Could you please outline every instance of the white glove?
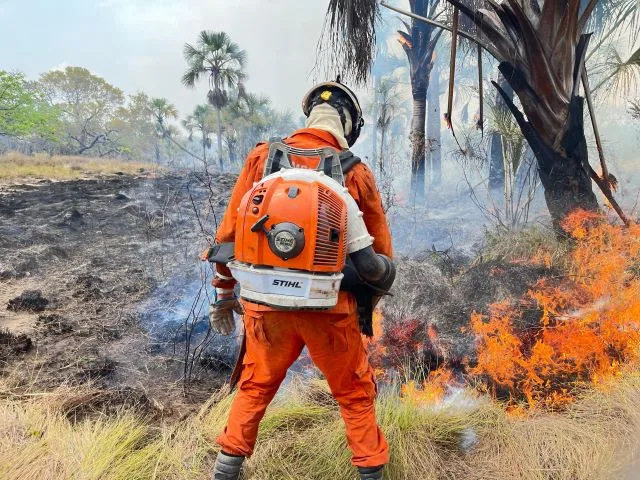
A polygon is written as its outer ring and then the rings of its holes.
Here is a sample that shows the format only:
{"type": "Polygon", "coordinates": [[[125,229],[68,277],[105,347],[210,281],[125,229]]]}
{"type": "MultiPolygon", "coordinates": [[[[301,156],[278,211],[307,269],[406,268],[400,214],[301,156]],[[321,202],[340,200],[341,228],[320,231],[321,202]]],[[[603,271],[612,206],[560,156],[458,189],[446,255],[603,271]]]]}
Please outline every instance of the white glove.
{"type": "Polygon", "coordinates": [[[211,327],[215,332],[225,336],[229,335],[235,331],[235,326],[234,313],[243,314],[242,308],[237,298],[233,297],[233,291],[224,290],[220,289],[216,289],[216,301],[210,305],[209,312],[209,319],[211,327]]]}

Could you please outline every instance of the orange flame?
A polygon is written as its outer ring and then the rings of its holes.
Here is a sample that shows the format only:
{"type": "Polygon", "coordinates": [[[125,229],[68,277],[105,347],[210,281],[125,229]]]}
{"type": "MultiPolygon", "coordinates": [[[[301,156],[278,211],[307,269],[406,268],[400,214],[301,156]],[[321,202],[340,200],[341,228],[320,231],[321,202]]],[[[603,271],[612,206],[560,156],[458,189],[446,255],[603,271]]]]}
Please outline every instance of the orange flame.
{"type": "MultiPolygon", "coordinates": [[[[542,408],[555,409],[562,408],[573,402],[577,391],[586,386],[601,387],[611,378],[622,374],[624,368],[640,366],[640,226],[632,224],[629,228],[610,224],[602,217],[588,212],[576,212],[568,217],[563,226],[576,243],[567,260],[567,271],[565,276],[541,279],[526,295],[516,301],[504,301],[490,305],[488,315],[474,313],[470,320],[470,330],[476,337],[477,361],[465,372],[475,387],[507,399],[510,410],[522,413],[524,405],[529,409],[542,408]],[[526,314],[531,315],[532,311],[540,316],[538,324],[528,331],[517,327],[526,314]]],[[[431,372],[427,381],[422,386],[410,381],[402,387],[403,398],[411,402],[426,403],[441,400],[454,376],[448,368],[444,367],[431,372]]],[[[551,264],[549,253],[536,253],[530,261],[534,263],[551,264]]],[[[427,335],[437,345],[437,331],[429,327],[427,335]]]]}
{"type": "Polygon", "coordinates": [[[422,406],[437,403],[443,400],[447,387],[451,385],[453,381],[453,374],[449,369],[441,368],[429,373],[428,379],[419,386],[414,380],[409,382],[401,386],[401,392],[403,400],[417,406],[422,406]]]}
{"type": "Polygon", "coordinates": [[[586,212],[577,212],[568,217],[563,226],[577,242],[569,260],[568,275],[561,279],[542,279],[516,306],[507,302],[492,305],[488,316],[474,314],[470,324],[478,340],[478,363],[470,372],[488,379],[494,387],[507,389],[514,403],[524,399],[531,408],[539,406],[554,408],[562,407],[574,400],[574,389],[589,384],[598,386],[606,380],[621,373],[625,365],[638,365],[640,361],[640,227],[634,225],[629,228],[609,224],[602,218],[586,212]],[[514,320],[521,318],[525,310],[534,306],[542,312],[539,328],[530,342],[525,342],[522,335],[514,327],[514,320]]]}

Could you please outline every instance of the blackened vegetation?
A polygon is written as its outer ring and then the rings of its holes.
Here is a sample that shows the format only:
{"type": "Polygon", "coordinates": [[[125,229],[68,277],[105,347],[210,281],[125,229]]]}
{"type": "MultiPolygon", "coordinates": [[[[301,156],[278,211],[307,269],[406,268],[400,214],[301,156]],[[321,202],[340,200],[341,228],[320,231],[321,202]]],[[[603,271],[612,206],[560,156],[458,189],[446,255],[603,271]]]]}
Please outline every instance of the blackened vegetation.
{"type": "Polygon", "coordinates": [[[152,399],[143,392],[135,388],[125,386],[109,389],[91,389],[79,392],[66,398],[64,402],[60,405],[60,409],[71,422],[79,422],[97,416],[119,415],[123,410],[133,411],[148,418],[161,417],[163,413],[161,405],[154,403],[152,399]]]}
{"type": "Polygon", "coordinates": [[[38,316],[37,323],[38,326],[45,329],[47,333],[54,335],[60,335],[72,332],[73,328],[68,321],[62,316],[58,314],[42,314],[38,316]]]}
{"type": "Polygon", "coordinates": [[[43,312],[49,303],[49,300],[43,297],[41,290],[29,290],[10,300],[7,304],[7,310],[33,312],[43,312]]]}
{"type": "Polygon", "coordinates": [[[583,122],[584,99],[578,95],[590,36],[581,34],[595,2],[591,2],[581,14],[581,0],[572,0],[559,2],[545,1],[542,5],[536,0],[523,3],[513,0],[500,3],[488,2],[486,9],[471,8],[462,0],[447,0],[459,9],[486,37],[500,63],[500,71],[520,99],[526,118],[500,86],[494,82],[536,156],[548,206],[556,227],[567,214],[577,208],[597,210],[597,201],[593,192],[583,122]]]}
{"type": "MultiPolygon", "coordinates": [[[[171,345],[160,349],[148,348],[157,342],[140,323],[140,315],[152,307],[159,320],[171,319],[184,327],[186,319],[172,310],[181,293],[168,290],[157,296],[158,286],[176,277],[197,280],[198,255],[203,245],[201,229],[193,212],[194,204],[199,208],[203,227],[215,232],[215,222],[203,211],[224,208],[221,198],[225,198],[234,181],[233,176],[212,176],[207,189],[191,174],[165,174],[157,177],[118,175],[92,179],[55,182],[42,181],[32,185],[8,185],[0,187],[0,276],[3,307],[0,311],[0,328],[20,323],[27,335],[3,331],[0,335],[0,362],[5,372],[39,372],[35,379],[25,379],[32,387],[44,392],[65,385],[79,386],[78,404],[70,408],[70,415],[84,415],[89,412],[135,403],[166,415],[207,396],[227,379],[214,353],[203,357],[200,367],[204,373],[194,381],[194,396],[186,399],[180,382],[184,364],[180,349],[174,354],[172,342],[185,338],[171,329],[171,345]],[[38,347],[37,355],[29,354],[35,342],[38,347]],[[91,383],[90,393],[84,394],[86,381],[91,383]]],[[[184,296],[189,303],[194,292],[186,291],[184,296]]]]}

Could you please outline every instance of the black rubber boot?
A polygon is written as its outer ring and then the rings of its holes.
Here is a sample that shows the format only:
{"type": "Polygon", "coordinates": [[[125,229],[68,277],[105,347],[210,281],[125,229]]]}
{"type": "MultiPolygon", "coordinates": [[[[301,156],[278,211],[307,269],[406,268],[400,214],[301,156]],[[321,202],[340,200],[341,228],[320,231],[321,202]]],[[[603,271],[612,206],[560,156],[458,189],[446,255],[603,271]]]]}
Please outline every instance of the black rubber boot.
{"type": "Polygon", "coordinates": [[[360,475],[360,480],[383,480],[383,470],[384,466],[379,466],[377,467],[357,467],[360,475]]]}
{"type": "Polygon", "coordinates": [[[229,455],[223,452],[220,452],[216,459],[212,480],[239,480],[240,474],[245,457],[229,455]]]}

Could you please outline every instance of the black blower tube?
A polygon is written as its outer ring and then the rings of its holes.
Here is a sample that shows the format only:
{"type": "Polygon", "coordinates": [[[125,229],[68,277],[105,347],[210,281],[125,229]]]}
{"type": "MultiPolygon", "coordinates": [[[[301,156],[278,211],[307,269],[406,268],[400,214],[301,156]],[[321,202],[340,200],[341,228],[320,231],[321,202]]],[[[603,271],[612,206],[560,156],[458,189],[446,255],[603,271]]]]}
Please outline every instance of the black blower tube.
{"type": "Polygon", "coordinates": [[[350,254],[350,258],[353,263],[355,268],[364,281],[377,288],[383,291],[388,292],[392,285],[395,279],[396,273],[395,265],[388,257],[376,253],[371,246],[350,254]]]}

